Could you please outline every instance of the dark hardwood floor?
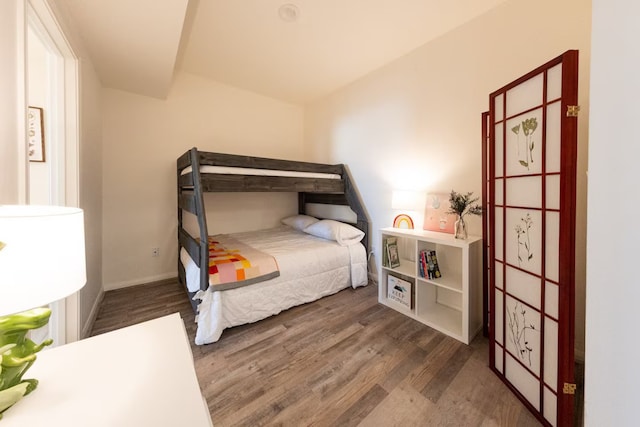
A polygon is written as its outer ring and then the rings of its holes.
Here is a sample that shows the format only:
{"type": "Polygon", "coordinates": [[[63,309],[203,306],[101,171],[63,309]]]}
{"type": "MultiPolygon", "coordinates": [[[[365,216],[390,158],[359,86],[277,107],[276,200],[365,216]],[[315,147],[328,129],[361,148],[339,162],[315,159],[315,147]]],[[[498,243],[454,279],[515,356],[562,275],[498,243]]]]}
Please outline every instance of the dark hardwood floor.
{"type": "Polygon", "coordinates": [[[195,332],[194,315],[185,293],[176,281],[106,292],[91,335],[98,334],[180,311],[190,338],[199,383],[216,426],[257,426],[268,425],[303,426],[538,426],[538,422],[488,368],[488,341],[480,336],[467,346],[377,303],[376,286],[372,285],[354,290],[348,289],[315,302],[294,308],[259,322],[226,330],[217,343],[199,347],[193,344],[195,332]]]}

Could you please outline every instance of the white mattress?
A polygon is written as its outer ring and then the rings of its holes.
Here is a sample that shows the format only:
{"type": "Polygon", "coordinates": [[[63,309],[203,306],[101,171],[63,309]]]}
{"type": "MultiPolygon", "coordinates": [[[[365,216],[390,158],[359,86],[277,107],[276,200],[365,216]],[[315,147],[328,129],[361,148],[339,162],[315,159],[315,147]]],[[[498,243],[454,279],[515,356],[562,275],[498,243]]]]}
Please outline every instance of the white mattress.
{"type": "MultiPolygon", "coordinates": [[[[200,169],[201,173],[231,174],[240,175],[269,176],[294,177],[316,178],[333,179],[342,179],[339,174],[304,172],[278,170],[260,169],[217,166],[201,166],[200,169]]],[[[181,172],[182,175],[189,173],[192,169],[190,165],[181,172]]]]}
{"type": "MultiPolygon", "coordinates": [[[[199,345],[217,341],[225,328],[255,322],[297,305],[303,304],[337,292],[349,286],[355,287],[367,285],[367,261],[364,246],[360,243],[346,247],[340,246],[335,242],[315,237],[286,226],[252,232],[230,234],[235,238],[275,257],[280,268],[280,276],[270,280],[235,289],[214,292],[208,291],[200,291],[195,295],[200,301],[195,342],[199,345]]],[[[199,290],[199,270],[186,251],[181,249],[181,260],[185,268],[187,285],[191,291],[199,290]]]]}

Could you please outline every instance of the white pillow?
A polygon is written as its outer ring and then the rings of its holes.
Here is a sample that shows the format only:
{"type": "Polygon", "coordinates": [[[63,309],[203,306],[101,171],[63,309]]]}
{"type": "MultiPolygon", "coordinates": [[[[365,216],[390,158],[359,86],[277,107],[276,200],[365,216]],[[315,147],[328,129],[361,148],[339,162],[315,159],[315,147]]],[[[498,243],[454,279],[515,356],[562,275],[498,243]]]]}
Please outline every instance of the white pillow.
{"type": "Polygon", "coordinates": [[[281,221],[282,223],[291,227],[297,230],[302,231],[307,227],[319,221],[318,219],[311,216],[303,215],[294,215],[282,219],[281,221]]]}
{"type": "Polygon", "coordinates": [[[321,220],[306,227],[303,231],[314,236],[330,240],[335,240],[340,246],[349,246],[357,243],[361,241],[365,234],[363,231],[344,223],[332,220],[321,220]]]}

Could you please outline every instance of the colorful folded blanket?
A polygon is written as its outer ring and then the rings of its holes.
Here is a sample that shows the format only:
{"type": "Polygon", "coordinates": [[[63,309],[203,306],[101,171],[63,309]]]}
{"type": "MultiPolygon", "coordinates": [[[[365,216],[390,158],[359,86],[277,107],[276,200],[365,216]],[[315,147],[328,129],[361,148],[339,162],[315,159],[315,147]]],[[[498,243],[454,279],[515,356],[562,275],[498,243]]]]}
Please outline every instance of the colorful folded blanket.
{"type": "Polygon", "coordinates": [[[219,291],[231,289],[278,277],[280,274],[277,262],[274,257],[239,241],[227,235],[209,236],[209,283],[212,291],[219,291]]]}

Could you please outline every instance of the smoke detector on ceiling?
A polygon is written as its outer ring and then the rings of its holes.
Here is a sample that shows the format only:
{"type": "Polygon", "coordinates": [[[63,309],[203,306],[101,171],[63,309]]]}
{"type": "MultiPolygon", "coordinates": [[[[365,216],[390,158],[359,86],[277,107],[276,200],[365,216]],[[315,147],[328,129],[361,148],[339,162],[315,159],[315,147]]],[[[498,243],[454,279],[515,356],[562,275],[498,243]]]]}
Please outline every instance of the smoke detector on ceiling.
{"type": "Polygon", "coordinates": [[[294,22],[299,19],[300,11],[296,5],[292,4],[283,4],[278,10],[278,14],[281,19],[286,22],[294,22]]]}

